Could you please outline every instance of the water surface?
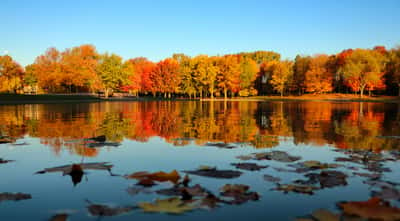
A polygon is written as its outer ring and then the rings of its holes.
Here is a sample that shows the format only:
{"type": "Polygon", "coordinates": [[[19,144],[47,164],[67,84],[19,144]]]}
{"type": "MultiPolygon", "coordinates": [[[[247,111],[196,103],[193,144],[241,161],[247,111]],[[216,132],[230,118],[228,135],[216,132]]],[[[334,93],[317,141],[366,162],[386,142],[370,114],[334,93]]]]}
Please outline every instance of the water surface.
{"type": "MultiPolygon", "coordinates": [[[[0,197],[0,220],[48,220],[58,214],[66,214],[70,220],[99,220],[98,214],[93,212],[93,205],[102,205],[111,208],[123,208],[128,211],[115,212],[121,214],[101,218],[107,220],[209,220],[295,220],[301,217],[308,217],[320,209],[324,209],[339,217],[348,218],[341,207],[340,202],[366,201],[372,198],[381,202],[377,208],[384,213],[388,207],[393,207],[393,217],[399,216],[394,207],[399,207],[399,187],[400,104],[382,103],[318,102],[225,102],[165,101],[161,102],[107,102],[76,104],[50,104],[4,105],[0,107],[0,155],[4,162],[0,164],[0,193],[20,193],[29,194],[28,199],[13,201],[0,197]],[[169,173],[175,170],[179,173],[179,181],[154,179],[154,187],[135,185],[144,178],[129,179],[125,176],[140,171],[169,173]],[[217,178],[188,174],[190,181],[187,187],[180,183],[187,172],[206,167],[210,169],[240,171],[240,177],[228,178],[217,178]],[[224,184],[244,184],[250,188],[244,192],[237,191],[221,193],[224,184]],[[198,183],[205,191],[187,198],[182,192],[183,188],[191,188],[198,183]],[[255,171],[237,167],[231,163],[251,163],[267,167],[255,171]],[[177,196],[163,194],[157,191],[175,186],[181,191],[177,196]],[[164,207],[178,207],[178,214],[172,215],[155,203],[158,198],[164,207]],[[153,212],[146,212],[144,201],[159,207],[153,212]],[[42,170],[67,165],[55,172],[42,170]],[[265,180],[264,174],[281,180],[265,180]],[[303,163],[311,160],[314,166],[306,167],[303,163]],[[287,154],[292,160],[282,159],[282,152],[287,154]],[[293,191],[282,187],[294,187],[301,188],[293,191]],[[211,198],[212,204],[204,204],[205,200],[211,198]],[[226,197],[231,193],[236,197],[226,197]]],[[[367,220],[356,215],[357,220],[367,220]]]]}

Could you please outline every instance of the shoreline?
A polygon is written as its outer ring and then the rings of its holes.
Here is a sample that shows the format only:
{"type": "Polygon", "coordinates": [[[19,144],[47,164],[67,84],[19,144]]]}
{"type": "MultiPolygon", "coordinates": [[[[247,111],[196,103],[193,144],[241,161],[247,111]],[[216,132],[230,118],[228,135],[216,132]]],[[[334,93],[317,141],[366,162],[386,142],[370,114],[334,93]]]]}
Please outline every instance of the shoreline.
{"type": "Polygon", "coordinates": [[[182,98],[144,97],[119,97],[103,98],[95,96],[85,95],[78,95],[74,94],[68,95],[47,94],[37,95],[20,95],[0,94],[0,105],[25,104],[46,104],[69,103],[78,103],[101,102],[136,101],[134,102],[143,101],[215,101],[219,102],[224,101],[254,101],[258,102],[263,101],[300,101],[305,102],[309,101],[322,102],[366,102],[389,103],[400,103],[400,96],[381,96],[360,98],[354,95],[340,94],[316,95],[288,96],[284,97],[276,96],[265,96],[243,97],[235,97],[226,99],[218,97],[213,99],[209,98],[197,99],[182,98]]]}

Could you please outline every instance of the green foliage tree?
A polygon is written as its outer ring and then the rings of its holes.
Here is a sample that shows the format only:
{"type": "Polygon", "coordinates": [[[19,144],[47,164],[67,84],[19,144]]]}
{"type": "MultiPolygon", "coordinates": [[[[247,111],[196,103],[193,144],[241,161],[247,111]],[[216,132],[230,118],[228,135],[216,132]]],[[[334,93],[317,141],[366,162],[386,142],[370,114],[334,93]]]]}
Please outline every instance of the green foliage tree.
{"type": "Polygon", "coordinates": [[[100,56],[99,64],[96,69],[97,74],[101,81],[105,96],[107,98],[112,90],[116,90],[120,88],[120,87],[124,85],[129,84],[129,76],[133,71],[133,67],[131,63],[127,62],[123,63],[122,58],[114,54],[108,55],[110,54],[104,54],[100,56]]]}

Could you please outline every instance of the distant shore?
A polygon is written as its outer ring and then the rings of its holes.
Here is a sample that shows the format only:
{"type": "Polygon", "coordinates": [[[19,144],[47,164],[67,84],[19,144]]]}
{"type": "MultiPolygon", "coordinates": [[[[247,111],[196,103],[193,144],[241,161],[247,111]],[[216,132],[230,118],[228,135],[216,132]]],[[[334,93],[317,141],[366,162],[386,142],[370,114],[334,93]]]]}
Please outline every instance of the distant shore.
{"type": "MultiPolygon", "coordinates": [[[[91,102],[114,101],[187,101],[224,101],[224,98],[219,97],[213,99],[209,98],[197,99],[181,98],[177,97],[173,98],[153,97],[149,96],[143,97],[112,97],[108,98],[100,97],[93,95],[61,94],[50,94],[28,95],[0,94],[0,104],[30,104],[53,103],[82,103],[91,102]]],[[[346,94],[335,94],[313,95],[307,94],[309,95],[293,96],[286,96],[282,97],[278,96],[264,96],[242,97],[238,97],[228,98],[227,101],[324,101],[347,102],[372,102],[395,103],[400,103],[400,97],[396,96],[365,96],[363,99],[356,95],[346,94]]]]}

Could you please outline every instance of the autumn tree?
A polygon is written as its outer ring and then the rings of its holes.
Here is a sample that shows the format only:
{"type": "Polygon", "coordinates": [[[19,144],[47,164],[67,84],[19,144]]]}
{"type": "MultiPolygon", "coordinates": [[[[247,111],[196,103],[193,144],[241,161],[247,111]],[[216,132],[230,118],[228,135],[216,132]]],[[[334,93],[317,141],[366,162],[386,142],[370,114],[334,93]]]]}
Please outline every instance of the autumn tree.
{"type": "Polygon", "coordinates": [[[102,86],[106,99],[113,90],[117,90],[121,88],[121,86],[129,84],[129,76],[133,71],[133,65],[129,62],[123,62],[121,57],[114,54],[108,55],[110,54],[104,54],[100,56],[99,63],[96,69],[97,74],[101,81],[102,86]]]}
{"type": "Polygon", "coordinates": [[[256,51],[254,52],[245,52],[239,53],[240,56],[244,58],[249,58],[256,62],[259,66],[260,65],[263,63],[273,61],[279,61],[280,59],[280,54],[272,51],[256,51]]]}
{"type": "Polygon", "coordinates": [[[139,77],[140,79],[140,91],[145,94],[153,91],[153,81],[150,76],[150,74],[155,66],[155,64],[147,59],[147,58],[142,57],[138,57],[129,60],[133,65],[134,70],[136,74],[135,78],[136,78],[137,81],[139,77]]]}
{"type": "Polygon", "coordinates": [[[35,76],[36,70],[35,71],[36,66],[35,63],[30,65],[28,65],[25,67],[24,84],[27,88],[27,92],[33,93],[37,93],[38,90],[37,85],[38,81],[36,75],[35,76]]]}
{"type": "Polygon", "coordinates": [[[294,62],[293,69],[293,79],[291,87],[292,92],[293,91],[297,91],[299,95],[303,94],[305,92],[306,74],[306,73],[309,69],[309,68],[311,57],[307,56],[305,56],[297,55],[294,62]]]}
{"type": "Polygon", "coordinates": [[[218,60],[218,69],[217,80],[218,86],[223,92],[225,100],[226,98],[227,100],[228,89],[233,94],[239,91],[240,85],[240,72],[241,74],[240,65],[238,60],[238,56],[228,55],[229,56],[224,56],[219,59],[218,60]]]}
{"type": "Polygon", "coordinates": [[[387,73],[390,78],[391,82],[388,82],[392,84],[392,85],[396,85],[398,88],[398,96],[400,96],[400,46],[399,46],[396,48],[392,49],[389,53],[389,59],[387,67],[387,73]]]}
{"type": "Polygon", "coordinates": [[[211,98],[214,98],[214,94],[215,90],[216,80],[218,72],[218,67],[216,64],[216,59],[212,57],[209,57],[205,55],[201,55],[194,57],[192,60],[192,68],[194,72],[194,80],[196,81],[196,85],[199,90],[201,98],[203,95],[203,91],[209,92],[211,98]]]}
{"type": "Polygon", "coordinates": [[[282,97],[285,90],[287,88],[291,81],[293,76],[293,63],[289,61],[274,61],[267,63],[266,69],[272,74],[271,77],[270,82],[273,87],[280,95],[282,97]]]}
{"type": "Polygon", "coordinates": [[[368,84],[375,85],[379,83],[381,79],[382,73],[384,69],[384,56],[380,53],[376,51],[372,50],[362,49],[357,49],[345,59],[345,64],[341,70],[343,74],[346,84],[350,86],[352,90],[357,92],[360,91],[360,97],[363,97],[364,91],[368,84]]]}
{"type": "Polygon", "coordinates": [[[257,95],[257,91],[254,89],[255,85],[254,84],[257,77],[258,69],[257,64],[253,59],[244,57],[240,59],[240,88],[239,95],[242,96],[257,95]]]}
{"type": "Polygon", "coordinates": [[[311,93],[318,94],[329,92],[333,90],[332,84],[333,74],[329,71],[328,66],[329,57],[326,55],[316,55],[310,60],[309,67],[308,71],[305,74],[305,85],[306,91],[311,93]]]}
{"type": "Polygon", "coordinates": [[[61,74],[62,74],[60,61],[62,57],[60,52],[55,48],[49,48],[44,54],[37,57],[34,64],[35,66],[34,72],[37,79],[39,87],[43,88],[46,92],[56,92],[59,88],[61,84],[61,74]]]}
{"type": "Polygon", "coordinates": [[[168,58],[160,62],[159,61],[150,74],[151,79],[152,79],[154,84],[154,88],[156,92],[164,93],[164,97],[171,97],[171,94],[179,91],[180,80],[179,69],[179,65],[177,61],[171,58],[168,58]]]}
{"type": "Polygon", "coordinates": [[[100,82],[96,74],[96,70],[97,62],[99,56],[96,49],[93,45],[82,45],[71,49],[67,49],[62,53],[61,62],[61,74],[60,78],[61,84],[65,85],[69,92],[72,92],[73,87],[77,92],[78,88],[86,88],[92,92],[99,88],[100,82]]]}
{"type": "Polygon", "coordinates": [[[177,61],[179,65],[179,70],[181,78],[181,83],[179,87],[180,88],[180,92],[188,95],[190,99],[194,94],[195,98],[197,90],[196,84],[198,84],[199,83],[195,81],[195,73],[194,71],[195,61],[188,56],[183,54],[176,54],[172,55],[173,59],[177,61]]]}
{"type": "Polygon", "coordinates": [[[2,92],[17,93],[23,86],[23,76],[24,72],[21,66],[11,58],[11,56],[6,55],[4,56],[0,56],[0,92],[2,92]]]}

